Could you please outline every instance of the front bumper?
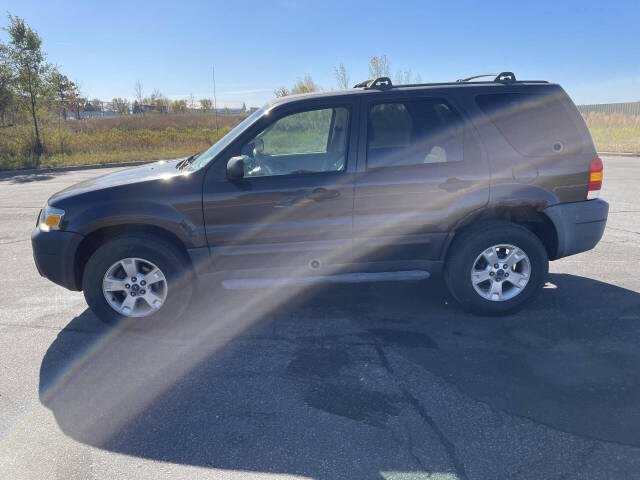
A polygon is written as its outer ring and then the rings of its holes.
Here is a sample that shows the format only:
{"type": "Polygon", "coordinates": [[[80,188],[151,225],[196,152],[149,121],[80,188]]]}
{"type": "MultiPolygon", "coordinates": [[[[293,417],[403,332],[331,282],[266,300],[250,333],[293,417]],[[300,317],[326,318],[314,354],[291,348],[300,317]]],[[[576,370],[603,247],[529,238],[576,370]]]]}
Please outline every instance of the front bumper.
{"type": "Polygon", "coordinates": [[[578,202],[558,204],[547,208],[543,211],[554,224],[557,235],[557,247],[556,252],[551,259],[557,259],[592,249],[600,241],[605,228],[608,215],[609,206],[606,201],[599,199],[578,202]]]}
{"type": "Polygon", "coordinates": [[[34,260],[39,273],[53,282],[71,290],[81,290],[76,274],[75,267],[76,252],[84,236],[76,233],[61,231],[53,231],[45,232],[36,227],[31,234],[31,238],[34,260]]]}

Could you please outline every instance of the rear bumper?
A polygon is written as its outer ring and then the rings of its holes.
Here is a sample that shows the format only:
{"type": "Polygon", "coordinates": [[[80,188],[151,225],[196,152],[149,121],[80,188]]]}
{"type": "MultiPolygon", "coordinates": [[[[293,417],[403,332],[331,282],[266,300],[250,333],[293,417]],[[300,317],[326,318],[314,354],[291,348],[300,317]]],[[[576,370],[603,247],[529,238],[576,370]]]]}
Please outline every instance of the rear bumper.
{"type": "Polygon", "coordinates": [[[57,231],[43,232],[37,227],[31,232],[31,238],[34,260],[39,273],[53,282],[71,290],[80,290],[75,272],[75,260],[77,250],[84,236],[71,232],[57,231]]]}
{"type": "Polygon", "coordinates": [[[543,211],[554,224],[557,235],[557,247],[556,252],[551,259],[557,259],[592,249],[600,241],[605,228],[608,215],[609,206],[606,201],[599,199],[578,202],[559,204],[547,208],[543,211]]]}

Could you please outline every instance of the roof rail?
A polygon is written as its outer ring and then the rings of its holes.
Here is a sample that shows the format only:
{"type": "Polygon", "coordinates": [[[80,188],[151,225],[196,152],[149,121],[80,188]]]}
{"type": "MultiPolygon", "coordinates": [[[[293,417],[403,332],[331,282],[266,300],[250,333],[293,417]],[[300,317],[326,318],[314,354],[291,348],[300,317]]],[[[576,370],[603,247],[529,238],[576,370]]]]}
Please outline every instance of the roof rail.
{"type": "Polygon", "coordinates": [[[379,77],[375,79],[369,79],[355,85],[354,88],[374,89],[378,89],[383,90],[390,89],[392,86],[392,80],[388,77],[379,77]]]}
{"type": "Polygon", "coordinates": [[[515,73],[511,72],[502,72],[500,73],[491,73],[475,75],[470,77],[465,78],[456,80],[457,83],[461,83],[468,82],[475,79],[479,78],[488,77],[494,77],[494,82],[505,83],[512,83],[516,81],[515,73]]]}
{"type": "MultiPolygon", "coordinates": [[[[466,83],[472,83],[488,85],[498,83],[505,85],[510,85],[518,81],[513,72],[503,72],[499,73],[491,73],[476,75],[466,78],[459,79],[454,82],[417,83],[411,84],[401,84],[393,85],[391,81],[388,77],[381,77],[374,79],[369,79],[355,85],[354,88],[385,90],[391,89],[392,87],[398,89],[416,87],[433,87],[458,85],[466,83]],[[493,77],[493,80],[482,80],[474,83],[470,81],[483,77],[493,77]]],[[[546,84],[550,82],[544,80],[520,80],[519,82],[546,84]]]]}

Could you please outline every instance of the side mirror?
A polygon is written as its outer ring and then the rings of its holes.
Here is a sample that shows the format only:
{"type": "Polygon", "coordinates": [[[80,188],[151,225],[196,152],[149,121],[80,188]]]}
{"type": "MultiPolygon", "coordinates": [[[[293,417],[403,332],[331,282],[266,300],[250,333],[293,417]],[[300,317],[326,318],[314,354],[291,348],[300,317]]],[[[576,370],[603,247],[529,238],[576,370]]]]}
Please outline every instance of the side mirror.
{"type": "Polygon", "coordinates": [[[240,179],[244,178],[245,164],[243,156],[235,156],[228,159],[226,170],[226,174],[229,179],[240,179]]]}

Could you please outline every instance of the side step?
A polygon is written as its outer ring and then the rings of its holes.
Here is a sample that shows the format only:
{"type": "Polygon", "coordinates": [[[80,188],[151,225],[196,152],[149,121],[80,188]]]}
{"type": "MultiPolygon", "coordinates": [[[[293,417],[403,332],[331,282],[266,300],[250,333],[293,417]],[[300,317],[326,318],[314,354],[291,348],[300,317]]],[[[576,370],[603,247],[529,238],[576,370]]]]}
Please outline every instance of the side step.
{"type": "Polygon", "coordinates": [[[227,289],[232,290],[264,288],[271,288],[283,286],[296,286],[323,283],[355,283],[372,282],[424,280],[430,278],[430,273],[423,270],[411,270],[407,271],[382,272],[370,273],[349,273],[329,275],[306,276],[290,278],[256,278],[234,279],[222,280],[222,286],[227,289]]]}

